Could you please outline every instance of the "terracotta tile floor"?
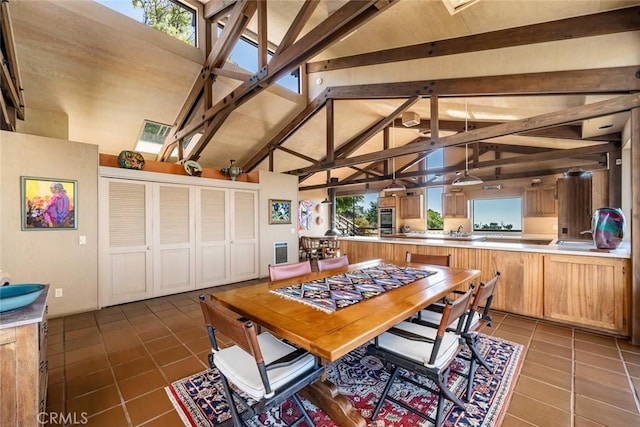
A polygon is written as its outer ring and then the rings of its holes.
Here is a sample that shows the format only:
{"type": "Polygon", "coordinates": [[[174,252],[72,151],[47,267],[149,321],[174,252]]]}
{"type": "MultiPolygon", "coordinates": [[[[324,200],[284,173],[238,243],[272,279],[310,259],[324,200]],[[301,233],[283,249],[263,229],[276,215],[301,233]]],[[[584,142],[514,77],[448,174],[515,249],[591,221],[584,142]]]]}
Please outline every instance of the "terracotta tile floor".
{"type": "MultiPolygon", "coordinates": [[[[48,412],[75,413],[76,421],[82,421],[82,413],[86,414],[89,426],[178,426],[183,425],[162,388],[171,382],[205,369],[209,345],[196,295],[244,285],[237,284],[207,290],[157,298],[49,320],[48,356],[49,364],[48,412]]],[[[526,345],[526,357],[502,426],[623,426],[640,425],[640,348],[622,340],[501,313],[494,313],[494,324],[486,333],[526,345]]]]}

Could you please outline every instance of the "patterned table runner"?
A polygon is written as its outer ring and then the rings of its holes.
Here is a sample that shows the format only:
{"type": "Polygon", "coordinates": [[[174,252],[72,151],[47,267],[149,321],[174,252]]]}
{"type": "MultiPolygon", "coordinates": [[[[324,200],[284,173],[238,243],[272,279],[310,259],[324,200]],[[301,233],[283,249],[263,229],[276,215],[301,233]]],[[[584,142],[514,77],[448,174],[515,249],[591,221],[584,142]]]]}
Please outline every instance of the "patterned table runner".
{"type": "Polygon", "coordinates": [[[437,272],[410,267],[403,267],[390,264],[381,264],[373,267],[353,271],[324,278],[271,290],[269,291],[278,295],[310,306],[329,313],[383,293],[427,277],[437,272]]]}

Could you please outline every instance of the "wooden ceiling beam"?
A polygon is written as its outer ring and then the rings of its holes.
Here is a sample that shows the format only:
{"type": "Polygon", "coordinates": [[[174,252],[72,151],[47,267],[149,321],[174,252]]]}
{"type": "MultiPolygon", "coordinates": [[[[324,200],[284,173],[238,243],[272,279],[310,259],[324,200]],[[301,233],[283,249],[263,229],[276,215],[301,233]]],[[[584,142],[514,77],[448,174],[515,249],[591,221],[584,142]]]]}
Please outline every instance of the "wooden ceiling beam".
{"type": "Polygon", "coordinates": [[[11,21],[8,1],[4,0],[0,3],[0,38],[2,46],[0,58],[2,65],[2,73],[3,83],[9,94],[9,101],[11,101],[11,105],[15,110],[15,114],[23,121],[25,117],[23,92],[17,57],[15,47],[15,43],[12,24],[11,21]],[[3,57],[6,51],[7,58],[3,57]]]}
{"type": "Polygon", "coordinates": [[[207,20],[218,20],[225,16],[229,15],[230,12],[235,5],[238,0],[213,0],[206,2],[203,6],[203,17],[207,20]]]}
{"type": "Polygon", "coordinates": [[[259,1],[257,6],[258,24],[258,68],[261,68],[267,65],[268,61],[268,41],[267,37],[268,33],[267,16],[267,2],[259,1]]]}
{"type": "MultiPolygon", "coordinates": [[[[257,9],[257,0],[238,0],[230,13],[228,21],[224,27],[222,32],[215,42],[211,51],[208,55],[204,65],[204,69],[211,70],[214,68],[221,68],[226,61],[235,45],[240,38],[257,9]]],[[[211,25],[217,25],[217,22],[212,22],[211,25]]]]}
{"type": "Polygon", "coordinates": [[[481,141],[486,139],[555,126],[630,110],[631,109],[640,106],[640,94],[633,94],[618,97],[599,102],[571,108],[565,110],[509,122],[489,127],[456,134],[441,138],[439,143],[426,138],[419,142],[389,149],[379,152],[370,153],[343,159],[337,159],[333,162],[311,167],[294,170],[287,172],[296,175],[303,175],[324,170],[361,164],[392,157],[433,151],[437,149],[481,141]]]}
{"type": "Polygon", "coordinates": [[[437,41],[343,57],[308,63],[305,70],[308,74],[319,72],[402,61],[489,50],[510,47],[589,37],[640,30],[640,7],[636,6],[628,8],[542,23],[437,41]]]}
{"type": "MultiPolygon", "coordinates": [[[[342,37],[360,26],[396,2],[397,0],[351,0],[310,31],[288,48],[272,58],[268,66],[256,73],[253,77],[226,96],[215,105],[204,113],[202,118],[195,121],[176,134],[177,139],[183,139],[191,135],[205,123],[224,111],[224,119],[233,111],[279,79],[279,78],[342,37]]],[[[194,144],[187,147],[186,157],[190,159],[196,159],[209,142],[224,121],[216,120],[217,127],[202,137],[194,144]]]]}
{"type": "Polygon", "coordinates": [[[268,142],[262,147],[248,160],[241,166],[243,171],[250,172],[262,161],[267,157],[274,147],[280,146],[285,140],[306,123],[313,116],[324,107],[327,96],[326,89],[317,97],[302,111],[282,129],[268,142]]]}
{"type": "Polygon", "coordinates": [[[275,148],[282,151],[307,161],[313,164],[320,164],[320,161],[295,151],[282,146],[276,146],[275,148]]]}
{"type": "Polygon", "coordinates": [[[617,94],[640,90],[640,80],[636,75],[639,66],[620,67],[518,74],[492,76],[485,76],[432,80],[355,85],[332,87],[330,96],[335,99],[378,99],[401,98],[417,95],[421,96],[458,97],[523,95],[545,95],[594,94],[613,93],[617,94]]]}
{"type": "MultiPolygon", "coordinates": [[[[503,174],[499,176],[486,176],[482,177],[483,182],[488,182],[502,180],[535,177],[560,174],[567,171],[566,167],[546,169],[538,169],[529,171],[517,172],[507,174],[503,174]]],[[[374,177],[350,180],[346,180],[335,182],[330,185],[324,184],[318,184],[300,187],[298,191],[303,191],[323,189],[329,187],[341,187],[366,184],[392,179],[392,175],[386,175],[381,178],[374,177]]],[[[437,187],[451,184],[454,179],[442,181],[431,181],[424,183],[413,183],[410,188],[437,187]]],[[[608,167],[600,163],[586,163],[575,166],[586,170],[594,170],[605,169],[608,167]]],[[[417,173],[413,173],[412,176],[418,176],[417,173]]]]}
{"type": "Polygon", "coordinates": [[[221,68],[214,68],[211,73],[220,76],[225,77],[240,81],[245,81],[253,75],[247,72],[241,71],[235,71],[227,69],[221,68]]]}
{"type": "MultiPolygon", "coordinates": [[[[594,82],[608,80],[607,75],[612,79],[621,79],[625,81],[619,85],[627,88],[622,91],[640,90],[640,81],[635,76],[636,67],[621,67],[590,70],[580,70],[579,75],[568,72],[535,73],[516,76],[495,76],[483,77],[483,84],[491,86],[493,95],[510,94],[505,92],[515,90],[513,82],[504,82],[511,79],[531,81],[527,85],[527,91],[537,86],[543,95],[568,91],[572,93],[588,93],[592,91],[594,82]],[[576,79],[586,78],[589,83],[585,84],[576,79]]],[[[361,97],[367,99],[390,97],[391,92],[384,90],[386,84],[376,85],[359,85],[327,88],[319,95],[300,113],[247,161],[242,166],[245,171],[252,171],[269,155],[270,147],[283,144],[287,139],[319,110],[321,109],[328,98],[342,98],[347,92],[350,99],[361,97]]],[[[470,79],[463,78],[459,79],[446,79],[446,84],[438,85],[441,89],[439,96],[463,93],[462,87],[469,91],[470,79]],[[451,93],[442,93],[444,89],[451,91],[451,93]],[[460,82],[462,88],[458,88],[456,82],[460,82]]],[[[553,137],[553,129],[561,129],[558,134],[559,139],[566,136],[573,124],[569,123],[555,127],[523,132],[521,135],[553,137]]],[[[430,82],[420,81],[398,83],[404,90],[392,97],[411,97],[413,93],[422,90],[430,82]]],[[[438,127],[442,131],[464,131],[464,121],[441,120],[438,127]]],[[[468,123],[468,130],[494,126],[503,122],[483,122],[473,121],[468,123]]],[[[430,120],[422,120],[419,126],[430,130],[430,120]]],[[[396,126],[401,127],[401,119],[395,119],[396,126]]],[[[607,141],[610,139],[591,138],[597,141],[607,141]]],[[[479,95],[475,92],[468,92],[468,96],[479,95]]],[[[434,85],[440,81],[433,81],[434,85]]]]}
{"type": "MultiPolygon", "coordinates": [[[[237,0],[231,9],[223,9],[230,13],[230,17],[222,32],[207,54],[207,58],[204,65],[194,83],[173,124],[172,128],[158,154],[156,160],[165,162],[169,158],[174,145],[186,137],[177,135],[189,121],[194,121],[193,114],[197,109],[198,105],[203,102],[205,91],[205,84],[210,85],[215,81],[210,77],[215,77],[212,71],[222,67],[233,47],[240,37],[257,7],[255,0],[237,0]]],[[[205,127],[207,121],[202,121],[193,129],[190,135],[205,127]]],[[[217,20],[213,20],[209,25],[217,26],[217,20]]]]}
{"type": "MultiPolygon", "coordinates": [[[[621,141],[621,132],[611,134],[588,137],[582,137],[582,125],[570,124],[556,127],[521,133],[520,136],[566,139],[570,139],[586,141],[621,141]]],[[[438,120],[439,130],[451,132],[464,132],[464,128],[465,122],[461,120],[438,120]]],[[[503,122],[468,121],[467,125],[469,130],[492,126],[503,122]]],[[[431,129],[431,119],[424,119],[417,125],[406,128],[413,129],[423,132],[429,132],[431,129]]],[[[398,127],[403,126],[402,119],[396,119],[393,124],[398,127]]]]}
{"type": "Polygon", "coordinates": [[[295,41],[319,4],[319,0],[306,0],[302,5],[296,17],[290,26],[277,48],[276,55],[290,47],[295,41]]]}
{"type": "Polygon", "coordinates": [[[372,126],[366,129],[339,147],[336,151],[336,158],[344,158],[351,154],[362,146],[374,136],[380,132],[383,128],[388,127],[390,123],[393,123],[395,117],[401,114],[419,101],[422,97],[411,97],[390,114],[379,121],[372,126]]]}
{"type": "MultiPolygon", "coordinates": [[[[420,100],[419,96],[410,98],[397,108],[390,114],[364,130],[340,146],[335,152],[335,156],[331,159],[327,156],[319,161],[321,162],[332,161],[336,158],[344,158],[355,151],[363,145],[392,122],[396,116],[400,114],[420,100]]],[[[309,176],[299,178],[299,182],[306,180],[309,176]]],[[[330,99],[327,102],[327,106],[334,101],[330,99]]]]}
{"type": "Polygon", "coordinates": [[[335,116],[334,101],[330,99],[325,103],[326,117],[326,153],[324,159],[330,162],[334,161],[335,157],[334,145],[335,143],[334,133],[335,127],[335,116]]]}

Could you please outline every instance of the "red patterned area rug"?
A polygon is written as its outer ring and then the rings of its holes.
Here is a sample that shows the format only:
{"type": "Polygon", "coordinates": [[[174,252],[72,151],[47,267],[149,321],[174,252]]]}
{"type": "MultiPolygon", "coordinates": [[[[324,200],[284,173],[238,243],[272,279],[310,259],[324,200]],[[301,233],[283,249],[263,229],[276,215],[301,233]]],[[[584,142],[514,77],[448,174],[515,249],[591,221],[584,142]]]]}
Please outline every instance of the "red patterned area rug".
{"type": "MultiPolygon", "coordinates": [[[[479,344],[481,353],[493,368],[492,374],[481,367],[477,370],[472,397],[463,412],[446,399],[443,426],[500,426],[522,364],[523,349],[521,345],[490,336],[482,335],[479,344]]],[[[205,371],[175,382],[165,389],[185,425],[198,427],[219,425],[230,417],[217,370],[205,371]]],[[[361,347],[327,367],[327,376],[352,403],[368,421],[389,376],[379,359],[366,354],[365,348],[361,347]]],[[[368,424],[373,427],[388,427],[427,426],[431,423],[387,401],[374,421],[368,424]]],[[[397,380],[392,391],[393,395],[434,416],[437,397],[424,390],[397,380]]],[[[298,417],[297,410],[289,400],[278,407],[252,419],[249,424],[253,426],[286,426],[298,417]]],[[[303,402],[317,427],[340,427],[321,410],[303,398],[303,402]]],[[[458,397],[463,397],[466,389],[466,377],[451,373],[448,385],[458,397]]],[[[463,373],[469,364],[463,360],[456,360],[454,369],[463,373]]]]}

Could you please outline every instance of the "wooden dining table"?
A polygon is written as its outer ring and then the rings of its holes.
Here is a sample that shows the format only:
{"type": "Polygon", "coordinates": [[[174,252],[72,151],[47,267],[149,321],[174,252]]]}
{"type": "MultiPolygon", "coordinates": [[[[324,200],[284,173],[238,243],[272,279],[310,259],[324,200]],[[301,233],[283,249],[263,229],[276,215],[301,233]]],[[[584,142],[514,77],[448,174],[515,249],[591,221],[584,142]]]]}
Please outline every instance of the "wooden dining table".
{"type": "MultiPolygon", "coordinates": [[[[440,266],[377,259],[323,272],[316,272],[294,278],[264,283],[213,293],[210,297],[218,303],[254,321],[274,333],[317,356],[325,362],[333,362],[371,340],[386,330],[455,290],[479,279],[481,271],[440,266]],[[437,273],[330,313],[274,294],[269,290],[375,266],[389,264],[430,270],[437,273]]],[[[325,378],[305,388],[302,394],[323,410],[339,425],[365,427],[367,422],[346,398],[339,394],[336,386],[325,378]]]]}

